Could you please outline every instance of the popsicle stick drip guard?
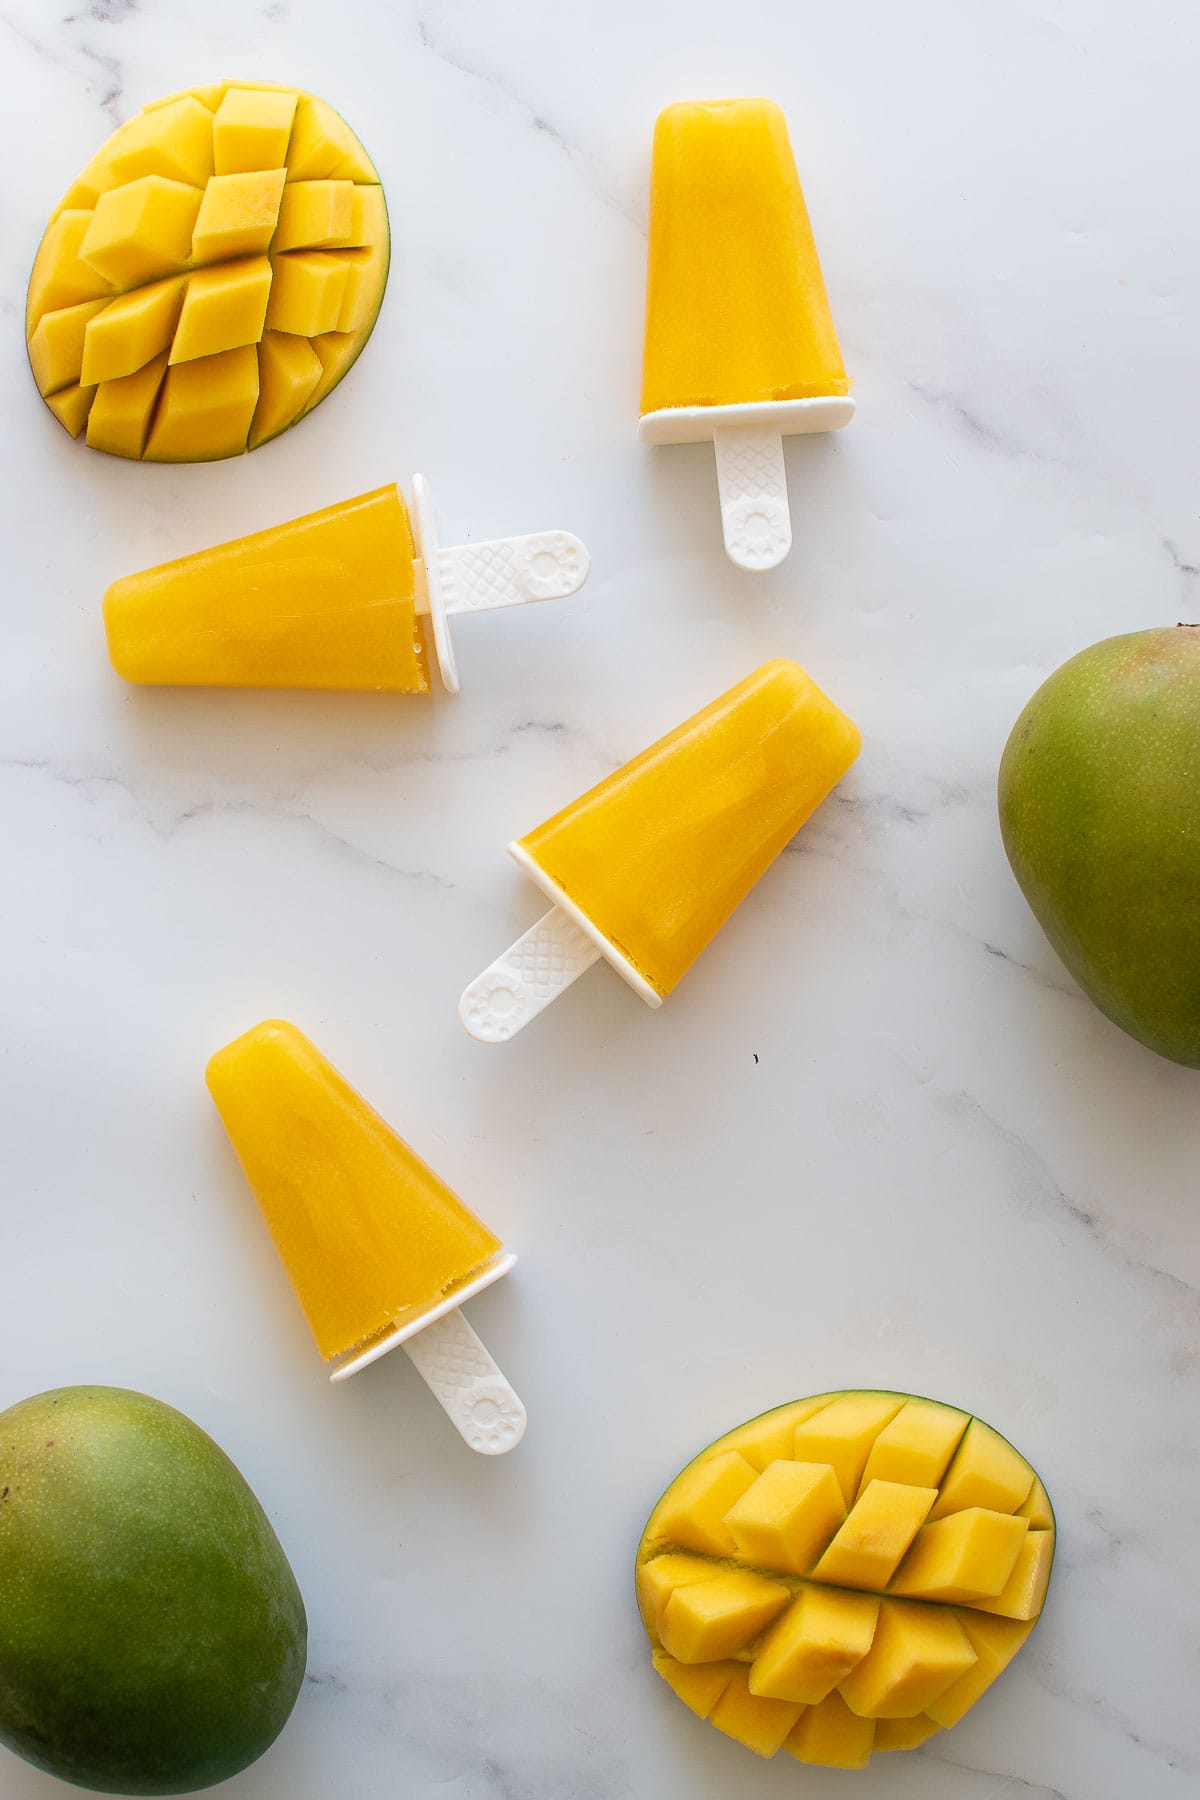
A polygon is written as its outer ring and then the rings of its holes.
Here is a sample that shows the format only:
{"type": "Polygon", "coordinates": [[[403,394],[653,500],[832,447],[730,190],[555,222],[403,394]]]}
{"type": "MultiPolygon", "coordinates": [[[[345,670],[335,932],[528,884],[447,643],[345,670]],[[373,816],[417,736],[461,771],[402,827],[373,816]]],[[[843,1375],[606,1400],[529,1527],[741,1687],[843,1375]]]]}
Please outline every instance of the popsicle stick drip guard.
{"type": "Polygon", "coordinates": [[[590,555],[581,541],[569,532],[551,531],[449,547],[439,545],[434,509],[425,477],[413,475],[413,520],[418,560],[417,612],[429,615],[442,683],[450,694],[459,692],[459,680],[448,620],[453,616],[572,596],[584,585],[590,569],[590,555]]]}

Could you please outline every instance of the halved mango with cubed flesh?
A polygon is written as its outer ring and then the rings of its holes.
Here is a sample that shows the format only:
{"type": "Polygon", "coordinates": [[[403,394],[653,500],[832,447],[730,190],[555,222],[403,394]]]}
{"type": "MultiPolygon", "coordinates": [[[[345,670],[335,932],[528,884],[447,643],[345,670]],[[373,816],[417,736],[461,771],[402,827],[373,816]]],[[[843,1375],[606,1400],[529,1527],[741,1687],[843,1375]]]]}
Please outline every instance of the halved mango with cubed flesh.
{"type": "Polygon", "coordinates": [[[296,89],[225,81],[166,97],[117,129],[72,185],[44,234],[28,287],[26,329],[31,365],[44,399],[68,431],[111,453],[146,460],[212,460],[259,446],[313,409],[355,361],[374,324],[387,280],[390,244],[386,207],[376,171],[351,129],[325,103],[296,89]]]}
{"type": "Polygon", "coordinates": [[[858,1392],[822,1395],[777,1409],[719,1438],[671,1483],[649,1519],[638,1554],[636,1590],[657,1668],[692,1709],[763,1756],[781,1746],[801,1760],[837,1767],[862,1767],[873,1750],[910,1749],[963,1716],[1023,1645],[1044,1600],[1054,1545],[1053,1514],[1044,1488],[1024,1459],[990,1427],[960,1411],[915,1396],[858,1392]]]}

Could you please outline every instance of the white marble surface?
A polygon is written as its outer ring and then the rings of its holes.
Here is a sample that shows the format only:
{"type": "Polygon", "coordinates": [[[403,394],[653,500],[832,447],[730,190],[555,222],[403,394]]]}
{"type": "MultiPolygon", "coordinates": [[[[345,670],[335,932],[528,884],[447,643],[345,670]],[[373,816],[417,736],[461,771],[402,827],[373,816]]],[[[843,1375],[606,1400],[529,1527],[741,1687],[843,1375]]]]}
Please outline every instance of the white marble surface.
{"type": "MultiPolygon", "coordinates": [[[[1157,1060],[1099,1017],[1057,964],[1009,876],[994,821],[993,774],[1009,725],[1041,677],[1073,650],[1113,631],[1198,616],[1196,14],[1179,0],[915,0],[822,7],[793,0],[614,0],[607,5],[191,0],[0,1],[10,174],[3,195],[4,639],[0,667],[0,1142],[0,1404],[67,1381],[126,1383],[182,1406],[225,1445],[262,1497],[293,1560],[311,1612],[311,1677],[285,1737],[227,1792],[260,1800],[721,1800],[850,1793],[850,1777],[754,1759],[689,1716],[651,1674],[630,1594],[631,1556],[647,1509],[676,1467],[714,1434],[776,1402],[834,1385],[906,1386],[968,1404],[1009,1434],[1042,1470],[1058,1506],[1062,1548],[1045,1620],[1022,1658],[955,1733],[855,1777],[855,1793],[904,1800],[1174,1800],[1196,1795],[1197,1076],[1157,1060]],[[156,94],[231,72],[313,86],[347,114],[377,159],[392,203],[396,258],[378,332],[351,378],[300,430],[245,461],[181,469],[130,466],[74,446],[41,406],[23,362],[23,285],[46,211],[109,128],[156,94]],[[769,655],[797,655],[864,726],[862,760],[660,1014],[651,1014],[602,969],[507,1049],[470,1043],[455,1018],[460,987],[540,910],[503,845],[769,655]],[[787,109],[860,409],[848,433],[788,448],[797,547],[779,573],[744,577],[723,561],[710,451],[635,443],[649,137],[657,108],[679,96],[767,91],[787,109]],[[578,602],[467,624],[459,701],[128,691],[107,667],[98,601],[114,575],[354,493],[417,467],[432,478],[448,536],[568,526],[590,543],[595,574],[578,602]],[[330,1388],[202,1086],[207,1053],[265,1013],[292,1016],[522,1254],[519,1269],[471,1314],[530,1405],[526,1443],[497,1464],[470,1456],[401,1358],[330,1388]]],[[[60,1786],[0,1753],[4,1800],[51,1800],[60,1786]]]]}

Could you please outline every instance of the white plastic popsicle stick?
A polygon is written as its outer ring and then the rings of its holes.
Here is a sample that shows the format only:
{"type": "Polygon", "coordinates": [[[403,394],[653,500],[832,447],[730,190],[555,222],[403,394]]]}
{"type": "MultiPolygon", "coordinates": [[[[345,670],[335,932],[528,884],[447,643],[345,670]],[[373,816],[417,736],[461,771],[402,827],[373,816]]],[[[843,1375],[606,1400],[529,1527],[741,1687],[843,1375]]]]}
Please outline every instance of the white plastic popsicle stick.
{"type": "Polygon", "coordinates": [[[768,426],[722,426],[713,433],[725,549],[729,559],[741,568],[758,572],[775,567],[787,556],[792,540],[782,437],[768,426]]]}
{"type": "Polygon", "coordinates": [[[334,1384],[348,1379],[398,1347],[403,1347],[465,1441],[480,1454],[499,1455],[513,1448],[523,1437],[528,1419],[523,1404],[459,1309],[470,1299],[509,1272],[517,1262],[516,1254],[503,1250],[478,1275],[429,1310],[374,1341],[368,1348],[340,1364],[330,1375],[334,1384]]]}
{"type": "Polygon", "coordinates": [[[662,445],[714,440],[725,549],[734,564],[754,572],[776,567],[788,553],[792,539],[781,437],[822,433],[843,428],[854,417],[855,401],[848,396],[830,395],[791,400],[664,408],[641,415],[638,436],[643,443],[662,445]]]}
{"type": "Polygon", "coordinates": [[[413,475],[413,513],[419,569],[417,611],[430,617],[442,683],[449,693],[459,692],[459,681],[448,619],[453,616],[572,596],[583,586],[590,570],[590,555],[581,541],[570,532],[552,531],[441,548],[428,484],[422,475],[413,475]]]}
{"type": "Polygon", "coordinates": [[[479,1338],[460,1311],[454,1309],[402,1345],[407,1354],[466,1443],[478,1453],[492,1456],[507,1453],[522,1439],[526,1426],[526,1413],[523,1404],[479,1338]]]}
{"type": "Polygon", "coordinates": [[[459,1012],[466,1031],[483,1043],[499,1043],[509,1040],[601,958],[601,948],[566,912],[555,906],[470,984],[461,997],[459,1012]]]}

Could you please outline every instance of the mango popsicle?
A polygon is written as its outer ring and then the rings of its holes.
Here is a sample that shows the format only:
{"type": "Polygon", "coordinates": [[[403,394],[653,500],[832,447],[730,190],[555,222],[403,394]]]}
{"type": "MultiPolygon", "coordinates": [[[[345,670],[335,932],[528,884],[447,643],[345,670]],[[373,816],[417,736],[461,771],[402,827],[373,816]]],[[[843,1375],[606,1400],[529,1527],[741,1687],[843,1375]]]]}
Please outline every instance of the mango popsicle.
{"type": "Polygon", "coordinates": [[[506,1274],[516,1260],[494,1235],[358,1094],[305,1036],[287,1021],[268,1019],[218,1051],[207,1064],[206,1081],[305,1313],[322,1358],[349,1358],[334,1373],[334,1380],[355,1372],[402,1343],[472,1447],[493,1453],[511,1448],[523,1431],[524,1409],[456,1309],[459,1303],[506,1274]],[[445,1346],[470,1352],[467,1372],[457,1384],[435,1363],[445,1346]]]}
{"type": "Polygon", "coordinates": [[[650,444],[714,440],[726,547],[731,559],[748,569],[770,568],[786,555],[791,539],[781,435],[831,430],[847,424],[855,411],[784,118],[776,104],[762,98],[677,103],[665,109],[656,123],[653,151],[643,383],[639,437],[650,444]]]}
{"type": "Polygon", "coordinates": [[[862,741],[858,729],[796,663],[781,659],[768,662],[657,743],[508,848],[516,860],[554,903],[554,909],[466,990],[459,1010],[467,1030],[483,1041],[499,1042],[512,1035],[602,955],[650,1006],[657,1007],[856,757],[862,741]]]}
{"type": "Polygon", "coordinates": [[[432,507],[422,476],[413,482],[415,530],[400,490],[393,483],[286,523],[118,580],[105,593],[104,614],[111,663],[120,675],[138,684],[357,690],[422,695],[431,693],[430,663],[436,663],[447,691],[459,691],[449,620],[452,615],[565,596],[581,587],[590,566],[586,548],[569,533],[553,532],[447,548],[439,547],[432,507]]]}

